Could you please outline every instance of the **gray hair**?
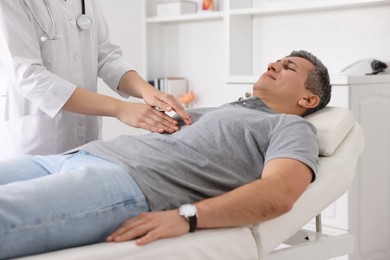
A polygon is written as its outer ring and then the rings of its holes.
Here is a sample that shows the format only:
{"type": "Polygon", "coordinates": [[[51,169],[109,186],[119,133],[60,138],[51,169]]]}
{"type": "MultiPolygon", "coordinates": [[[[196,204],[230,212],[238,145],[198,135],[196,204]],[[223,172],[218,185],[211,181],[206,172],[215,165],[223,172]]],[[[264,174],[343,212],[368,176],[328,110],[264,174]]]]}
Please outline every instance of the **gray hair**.
{"type": "Polygon", "coordinates": [[[315,95],[319,96],[320,100],[319,104],[314,108],[308,109],[304,115],[304,116],[310,114],[323,108],[329,103],[331,97],[331,93],[332,87],[330,83],[330,80],[327,68],[324,65],[317,57],[307,51],[303,50],[295,51],[290,53],[287,57],[298,57],[303,58],[309,61],[314,65],[314,69],[310,70],[308,74],[308,78],[305,83],[306,89],[312,91],[315,95]]]}

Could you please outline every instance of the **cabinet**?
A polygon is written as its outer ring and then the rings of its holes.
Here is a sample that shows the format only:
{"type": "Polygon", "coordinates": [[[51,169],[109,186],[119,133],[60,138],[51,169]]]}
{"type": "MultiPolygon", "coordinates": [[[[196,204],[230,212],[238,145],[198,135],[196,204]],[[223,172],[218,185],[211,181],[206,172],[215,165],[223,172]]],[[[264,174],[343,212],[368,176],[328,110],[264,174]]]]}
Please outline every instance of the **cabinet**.
{"type": "Polygon", "coordinates": [[[338,224],[341,229],[345,222],[346,227],[355,237],[355,252],[349,256],[349,260],[390,260],[390,113],[390,75],[372,76],[349,77],[341,76],[332,78],[333,92],[330,104],[350,108],[353,112],[355,118],[362,126],[366,141],[365,147],[358,164],[355,178],[347,196],[332,206],[334,215],[328,215],[326,221],[338,224]]]}

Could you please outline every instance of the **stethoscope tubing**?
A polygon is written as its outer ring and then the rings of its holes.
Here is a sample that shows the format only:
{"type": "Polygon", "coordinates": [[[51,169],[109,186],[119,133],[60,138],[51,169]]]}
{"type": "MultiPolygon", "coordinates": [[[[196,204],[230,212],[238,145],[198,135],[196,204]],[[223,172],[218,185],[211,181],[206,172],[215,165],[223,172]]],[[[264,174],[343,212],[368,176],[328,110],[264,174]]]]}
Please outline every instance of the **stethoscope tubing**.
{"type": "MultiPolygon", "coordinates": [[[[44,3],[48,13],[53,27],[54,33],[55,34],[51,36],[48,32],[39,21],[39,20],[35,13],[32,9],[27,3],[26,0],[23,0],[26,6],[36,22],[38,26],[44,34],[41,38],[42,41],[51,40],[56,40],[58,39],[62,36],[58,34],[57,27],[52,12],[48,3],[47,0],[43,0],[44,3]]],[[[91,25],[92,21],[90,17],[86,15],[85,0],[81,0],[82,6],[82,15],[80,15],[77,19],[77,24],[80,29],[85,31],[89,30],[91,25]]]]}
{"type": "Polygon", "coordinates": [[[86,15],[85,1],[86,0],[82,0],[82,15],[86,15]]]}
{"type": "Polygon", "coordinates": [[[36,22],[38,26],[42,31],[49,39],[53,39],[57,37],[58,33],[56,24],[50,8],[46,0],[43,0],[44,3],[48,12],[50,18],[54,31],[54,37],[50,37],[48,33],[40,22],[35,13],[27,3],[26,0],[23,0],[26,6],[36,22]]]}

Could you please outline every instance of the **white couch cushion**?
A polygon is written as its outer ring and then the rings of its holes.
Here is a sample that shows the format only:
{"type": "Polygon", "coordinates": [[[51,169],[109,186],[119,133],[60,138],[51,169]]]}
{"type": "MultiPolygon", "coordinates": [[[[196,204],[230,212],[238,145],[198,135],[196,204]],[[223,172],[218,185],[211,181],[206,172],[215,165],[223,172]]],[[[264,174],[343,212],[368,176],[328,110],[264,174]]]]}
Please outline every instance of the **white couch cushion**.
{"type": "Polygon", "coordinates": [[[346,108],[338,107],[326,107],[321,110],[309,115],[304,118],[312,123],[317,128],[317,132],[319,147],[320,156],[331,156],[351,129],[355,121],[353,116],[352,111],[346,108]]]}
{"type": "Polygon", "coordinates": [[[318,167],[318,174],[315,182],[311,184],[294,205],[293,209],[289,212],[277,218],[253,226],[253,232],[259,247],[259,253],[263,256],[270,254],[274,248],[290,237],[300,228],[317,215],[340,196],[347,191],[352,181],[355,171],[357,161],[364,148],[364,137],[363,132],[359,124],[355,122],[351,130],[333,153],[332,156],[326,157],[324,156],[320,157],[318,167]]]}
{"type": "Polygon", "coordinates": [[[86,259],[113,260],[175,260],[224,259],[230,259],[251,260],[258,259],[258,247],[250,229],[247,225],[242,227],[221,229],[202,230],[179,237],[159,240],[144,246],[137,246],[134,241],[130,241],[121,243],[102,243],[51,252],[17,259],[24,260],[82,260],[86,259]]]}

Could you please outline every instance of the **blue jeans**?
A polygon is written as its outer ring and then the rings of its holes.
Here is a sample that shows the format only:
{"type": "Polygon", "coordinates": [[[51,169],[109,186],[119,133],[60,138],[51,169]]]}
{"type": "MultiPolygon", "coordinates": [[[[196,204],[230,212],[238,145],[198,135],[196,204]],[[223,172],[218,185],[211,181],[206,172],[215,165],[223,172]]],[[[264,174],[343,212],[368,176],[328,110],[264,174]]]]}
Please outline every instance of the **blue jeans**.
{"type": "Polygon", "coordinates": [[[143,212],[149,211],[149,206],[143,193],[137,184],[125,170],[111,162],[95,157],[85,152],[80,152],[75,154],[65,155],[41,156],[27,156],[16,160],[0,162],[0,259],[8,258],[45,252],[64,248],[101,242],[124,221],[143,212]]]}

